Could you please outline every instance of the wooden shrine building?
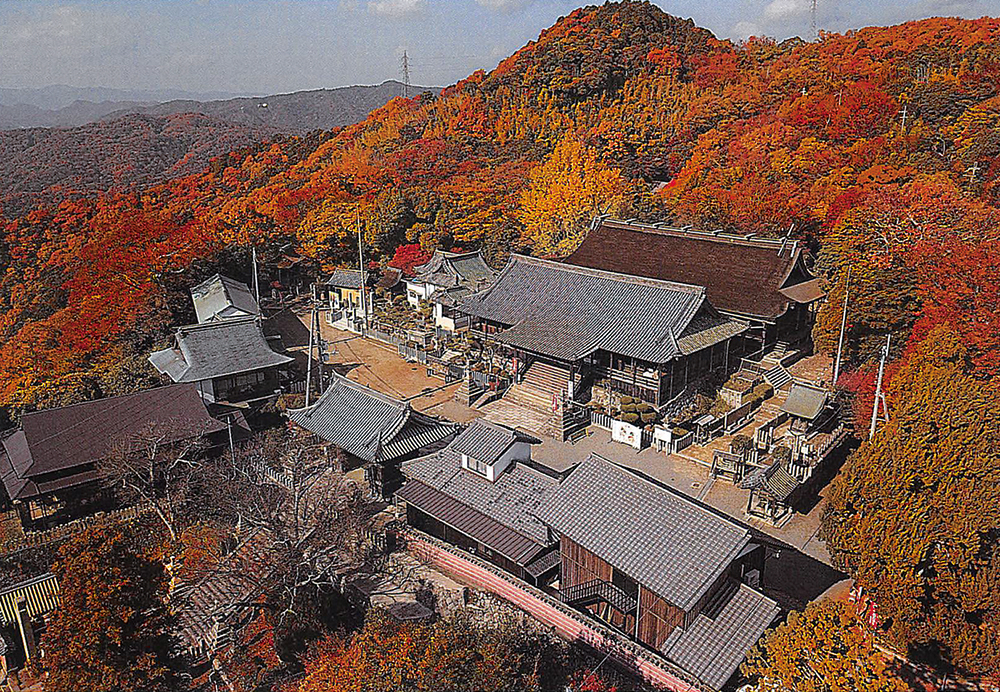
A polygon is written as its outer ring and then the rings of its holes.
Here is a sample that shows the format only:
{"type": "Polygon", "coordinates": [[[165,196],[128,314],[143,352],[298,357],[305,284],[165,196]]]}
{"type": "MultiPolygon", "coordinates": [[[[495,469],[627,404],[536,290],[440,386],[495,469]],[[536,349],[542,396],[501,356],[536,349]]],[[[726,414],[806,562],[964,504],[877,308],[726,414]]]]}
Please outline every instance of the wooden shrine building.
{"type": "Polygon", "coordinates": [[[364,466],[371,493],[388,498],[400,487],[402,480],[400,466],[403,461],[427,454],[440,448],[458,432],[454,425],[414,410],[410,404],[385,395],[335,373],[322,396],[307,408],[290,410],[287,414],[293,423],[313,433],[332,447],[343,452],[346,466],[364,466]]]}
{"type": "MultiPolygon", "coordinates": [[[[7,497],[18,511],[23,526],[41,528],[106,508],[97,463],[120,450],[140,449],[154,438],[164,446],[203,437],[209,445],[227,444],[229,424],[210,414],[195,385],[182,384],[28,413],[22,416],[19,428],[0,436],[0,480],[7,497]]],[[[246,437],[240,426],[239,437],[246,437]]]]}
{"type": "Polygon", "coordinates": [[[260,314],[260,309],[250,289],[246,284],[220,274],[216,274],[191,289],[192,302],[196,313],[198,323],[203,323],[236,318],[255,317],[260,314]]]}
{"type": "Polygon", "coordinates": [[[557,572],[559,563],[557,544],[546,527],[533,515],[539,504],[558,484],[558,479],[530,465],[531,445],[541,441],[518,430],[480,419],[474,421],[444,449],[434,454],[404,463],[402,469],[407,482],[395,495],[404,509],[407,523],[411,526],[474,553],[532,584],[539,585],[557,572]]]}
{"type": "Polygon", "coordinates": [[[273,396],[281,384],[280,372],[294,359],[272,350],[256,316],[234,318],[179,327],[175,332],[172,346],[149,355],[148,359],[155,369],[175,383],[194,383],[205,400],[209,402],[240,402],[273,396]]]}
{"type": "Polygon", "coordinates": [[[460,301],[459,309],[473,319],[475,328],[518,363],[516,370],[538,361],[562,373],[566,391],[552,391],[554,410],[561,400],[572,399],[582,388],[595,383],[659,406],[671,401],[710,373],[730,369],[730,342],[746,330],[745,323],[719,313],[711,304],[703,287],[594,269],[513,254],[510,261],[491,286],[460,301]]]}
{"type": "Polygon", "coordinates": [[[747,348],[748,353],[768,348],[780,341],[794,343],[809,338],[816,308],[824,295],[820,280],[811,274],[807,265],[808,251],[796,240],[700,231],[598,218],[579,248],[564,260],[569,264],[705,287],[708,300],[719,312],[746,322],[750,328],[746,336],[753,341],[747,348]]]}
{"type": "Polygon", "coordinates": [[[733,676],[748,651],[779,614],[779,605],[758,591],[763,575],[764,547],[753,543],[749,530],[684,495],[595,455],[576,468],[538,507],[537,516],[558,536],[561,565],[559,598],[659,652],[711,688],[720,689],[733,676]]]}

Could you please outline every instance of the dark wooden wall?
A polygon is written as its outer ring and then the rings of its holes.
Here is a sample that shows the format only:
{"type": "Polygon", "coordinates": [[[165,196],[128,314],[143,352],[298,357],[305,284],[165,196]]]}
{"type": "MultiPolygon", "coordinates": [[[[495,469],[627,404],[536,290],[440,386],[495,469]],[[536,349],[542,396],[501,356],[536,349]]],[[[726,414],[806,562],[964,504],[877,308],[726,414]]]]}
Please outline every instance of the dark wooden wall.
{"type": "MultiPolygon", "coordinates": [[[[640,583],[640,604],[639,641],[655,648],[660,646],[677,626],[683,626],[685,618],[684,611],[674,606],[658,596],[640,583]]],[[[598,556],[564,536],[560,536],[561,571],[560,588],[564,589],[570,586],[598,579],[610,582],[612,577],[612,566],[598,556]]],[[[614,614],[595,606],[593,612],[620,628],[627,630],[630,636],[634,636],[634,617],[627,617],[633,614],[614,614]]]]}

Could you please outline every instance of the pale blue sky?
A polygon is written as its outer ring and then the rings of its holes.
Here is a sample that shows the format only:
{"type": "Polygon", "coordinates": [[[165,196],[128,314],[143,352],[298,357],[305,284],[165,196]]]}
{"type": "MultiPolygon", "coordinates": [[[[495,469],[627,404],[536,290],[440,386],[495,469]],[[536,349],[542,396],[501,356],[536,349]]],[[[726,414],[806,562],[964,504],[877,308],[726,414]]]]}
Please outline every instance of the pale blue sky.
{"type": "MultiPolygon", "coordinates": [[[[56,84],[134,89],[178,88],[193,91],[223,91],[261,94],[380,81],[399,77],[399,58],[405,48],[412,60],[411,79],[414,84],[448,85],[479,68],[488,69],[581,3],[557,0],[0,0],[0,87],[33,87],[56,84]]],[[[665,11],[694,21],[720,37],[738,39],[754,34],[776,37],[810,36],[810,0],[655,0],[665,11]]],[[[1000,0],[817,0],[818,27],[833,31],[938,15],[975,17],[1000,14],[1000,0]]]]}

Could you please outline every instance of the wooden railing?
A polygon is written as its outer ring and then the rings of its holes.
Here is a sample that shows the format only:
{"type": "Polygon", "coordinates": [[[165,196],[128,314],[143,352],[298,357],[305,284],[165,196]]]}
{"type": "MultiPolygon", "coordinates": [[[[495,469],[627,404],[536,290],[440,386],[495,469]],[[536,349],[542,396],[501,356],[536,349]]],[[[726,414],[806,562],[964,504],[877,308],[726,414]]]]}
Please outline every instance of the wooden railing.
{"type": "Polygon", "coordinates": [[[637,600],[612,583],[599,579],[590,581],[567,587],[559,591],[558,595],[561,601],[570,605],[579,607],[592,604],[599,601],[608,603],[621,612],[626,614],[635,612],[637,605],[637,600]]]}

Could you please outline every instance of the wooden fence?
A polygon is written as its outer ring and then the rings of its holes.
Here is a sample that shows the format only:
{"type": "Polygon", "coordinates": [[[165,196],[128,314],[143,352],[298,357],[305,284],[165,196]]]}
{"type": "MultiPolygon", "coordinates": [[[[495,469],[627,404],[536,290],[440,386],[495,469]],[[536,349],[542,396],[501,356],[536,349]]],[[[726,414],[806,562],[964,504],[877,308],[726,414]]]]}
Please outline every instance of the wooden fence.
{"type": "Polygon", "coordinates": [[[0,553],[11,553],[30,548],[39,547],[64,541],[89,528],[100,525],[132,522],[154,510],[150,505],[136,505],[111,512],[102,512],[75,520],[44,530],[37,531],[29,530],[24,532],[23,536],[16,536],[9,539],[0,546],[0,553]]]}

